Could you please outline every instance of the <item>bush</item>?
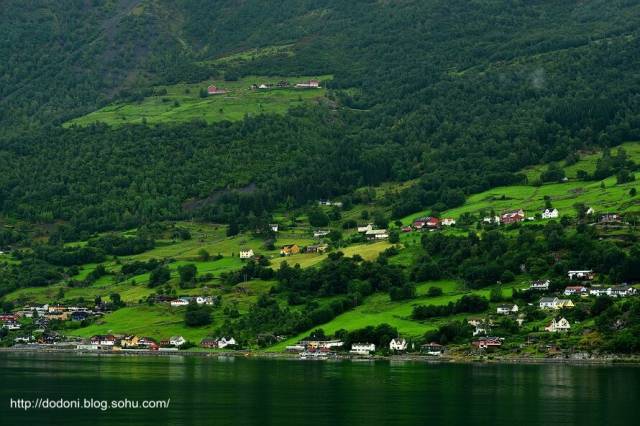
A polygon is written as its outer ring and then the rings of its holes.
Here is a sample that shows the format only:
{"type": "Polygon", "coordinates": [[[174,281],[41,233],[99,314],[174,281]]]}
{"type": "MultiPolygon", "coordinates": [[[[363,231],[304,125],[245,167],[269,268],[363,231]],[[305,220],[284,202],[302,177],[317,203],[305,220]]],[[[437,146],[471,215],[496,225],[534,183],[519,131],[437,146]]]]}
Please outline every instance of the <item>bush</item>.
{"type": "Polygon", "coordinates": [[[430,297],[437,297],[443,295],[443,291],[440,287],[430,286],[427,292],[427,296],[430,297]]]}

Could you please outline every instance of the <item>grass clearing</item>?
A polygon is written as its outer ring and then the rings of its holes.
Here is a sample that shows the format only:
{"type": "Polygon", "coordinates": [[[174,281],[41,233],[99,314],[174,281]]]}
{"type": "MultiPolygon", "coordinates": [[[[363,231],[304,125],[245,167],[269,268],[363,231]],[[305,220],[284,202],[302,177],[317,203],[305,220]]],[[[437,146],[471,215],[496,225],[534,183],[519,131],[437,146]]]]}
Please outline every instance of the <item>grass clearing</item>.
{"type": "Polygon", "coordinates": [[[239,121],[248,116],[268,113],[275,114],[284,114],[291,108],[316,101],[324,96],[326,92],[325,88],[308,90],[291,88],[255,90],[251,89],[252,84],[264,84],[287,80],[293,85],[314,78],[322,80],[331,79],[330,75],[323,76],[287,77],[271,77],[249,76],[237,81],[218,81],[208,80],[200,83],[190,84],[184,83],[167,86],[158,86],[154,88],[156,95],[147,97],[138,102],[114,103],[81,117],[65,122],[64,127],[75,125],[84,126],[99,122],[114,126],[147,123],[189,122],[196,120],[203,120],[210,123],[228,120],[239,121]],[[228,91],[228,93],[201,97],[200,92],[212,84],[228,91]]]}

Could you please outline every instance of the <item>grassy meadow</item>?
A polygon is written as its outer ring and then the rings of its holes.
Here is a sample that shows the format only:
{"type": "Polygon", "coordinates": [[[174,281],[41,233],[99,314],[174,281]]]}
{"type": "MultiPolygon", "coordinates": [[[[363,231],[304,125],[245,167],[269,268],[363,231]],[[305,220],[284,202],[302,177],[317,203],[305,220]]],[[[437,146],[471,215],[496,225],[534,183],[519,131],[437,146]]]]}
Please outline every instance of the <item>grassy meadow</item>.
{"type": "MultiPolygon", "coordinates": [[[[473,291],[465,289],[460,282],[449,280],[438,280],[419,284],[416,288],[417,298],[406,301],[391,301],[388,294],[376,293],[366,298],[361,305],[336,317],[327,323],[316,326],[314,329],[321,328],[329,335],[341,329],[352,330],[369,326],[376,326],[385,323],[397,328],[399,333],[405,337],[417,337],[445,323],[466,317],[481,317],[485,314],[463,314],[432,319],[424,321],[416,321],[411,319],[413,307],[417,305],[444,305],[456,301],[466,294],[475,294],[488,298],[493,286],[473,291]],[[443,295],[436,297],[428,297],[427,292],[430,287],[440,287],[443,291],[443,295]]],[[[309,332],[305,332],[290,338],[272,347],[268,351],[279,351],[305,337],[309,332]]],[[[503,297],[511,297],[511,288],[526,288],[529,284],[522,282],[502,286],[503,297]]]]}

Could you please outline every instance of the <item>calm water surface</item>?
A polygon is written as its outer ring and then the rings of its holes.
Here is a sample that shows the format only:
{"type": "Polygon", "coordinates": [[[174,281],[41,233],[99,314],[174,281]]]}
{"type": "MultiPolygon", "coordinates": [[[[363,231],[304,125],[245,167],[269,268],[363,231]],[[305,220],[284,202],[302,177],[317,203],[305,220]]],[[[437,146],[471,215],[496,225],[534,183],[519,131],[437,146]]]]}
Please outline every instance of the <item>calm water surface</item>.
{"type": "Polygon", "coordinates": [[[358,362],[306,362],[287,360],[208,359],[192,357],[143,357],[54,355],[3,353],[0,357],[0,425],[95,425],[112,424],[135,425],[381,425],[582,425],[640,425],[640,413],[635,411],[640,403],[640,367],[544,365],[445,365],[416,363],[358,362]],[[10,408],[10,403],[22,398],[32,400],[39,398],[74,400],[170,400],[169,409],[29,409],[10,408]]]}

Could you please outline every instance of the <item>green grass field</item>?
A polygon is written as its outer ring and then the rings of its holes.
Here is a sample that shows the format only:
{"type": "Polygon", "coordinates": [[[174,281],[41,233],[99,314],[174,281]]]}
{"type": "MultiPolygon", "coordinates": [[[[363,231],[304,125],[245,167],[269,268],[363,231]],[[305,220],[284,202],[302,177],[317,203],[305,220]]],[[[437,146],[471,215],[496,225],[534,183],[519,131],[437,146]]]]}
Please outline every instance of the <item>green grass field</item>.
{"type": "Polygon", "coordinates": [[[65,128],[74,125],[84,126],[99,122],[115,126],[130,124],[139,124],[145,121],[149,123],[188,122],[195,120],[203,120],[209,123],[227,120],[232,121],[242,120],[246,116],[257,115],[265,113],[283,114],[291,108],[310,102],[316,101],[325,95],[325,89],[312,89],[306,90],[292,89],[251,90],[251,84],[275,83],[281,80],[288,80],[293,84],[315,78],[322,80],[330,79],[331,75],[288,78],[286,77],[263,77],[253,76],[230,82],[210,80],[195,84],[181,84],[154,87],[156,93],[164,93],[156,96],[150,96],[139,102],[115,103],[81,117],[76,118],[65,123],[65,128]],[[212,84],[227,90],[228,94],[200,97],[200,90],[205,89],[212,84]]]}

